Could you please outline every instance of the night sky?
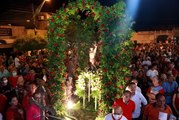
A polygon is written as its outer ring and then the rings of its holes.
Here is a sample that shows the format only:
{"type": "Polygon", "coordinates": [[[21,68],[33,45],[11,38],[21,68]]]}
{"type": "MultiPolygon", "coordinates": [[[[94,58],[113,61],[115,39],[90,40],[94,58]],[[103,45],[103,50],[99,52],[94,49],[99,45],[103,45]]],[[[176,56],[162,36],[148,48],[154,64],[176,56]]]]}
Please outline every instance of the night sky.
{"type": "MultiPolygon", "coordinates": [[[[134,28],[136,30],[140,30],[155,29],[155,28],[164,26],[168,27],[177,26],[179,27],[179,0],[138,0],[139,2],[139,4],[136,11],[136,15],[134,16],[130,15],[132,16],[134,21],[135,21],[134,28]]],[[[31,7],[32,2],[37,6],[43,1],[41,0],[1,0],[0,9],[0,14],[9,10],[9,9],[14,10],[14,9],[31,11],[31,7]]],[[[43,7],[42,11],[46,11],[53,12],[61,7],[63,2],[67,2],[67,0],[51,0],[51,2],[49,3],[45,3],[44,7],[43,7]]],[[[109,6],[118,1],[116,0],[98,0],[100,1],[102,5],[107,5],[109,6]]],[[[126,0],[126,4],[127,3],[135,0],[126,0]]],[[[70,0],[72,1],[74,0],[70,0]]]]}

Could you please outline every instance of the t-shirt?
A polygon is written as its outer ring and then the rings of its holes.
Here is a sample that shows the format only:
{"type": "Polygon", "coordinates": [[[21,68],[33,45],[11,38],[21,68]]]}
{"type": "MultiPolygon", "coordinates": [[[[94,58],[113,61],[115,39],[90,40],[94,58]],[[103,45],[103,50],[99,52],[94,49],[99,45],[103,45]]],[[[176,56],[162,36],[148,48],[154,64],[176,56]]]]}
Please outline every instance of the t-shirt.
{"type": "Polygon", "coordinates": [[[148,89],[148,93],[152,93],[156,95],[157,94],[159,93],[164,94],[164,90],[162,86],[158,85],[160,86],[153,86],[148,89]]]}
{"type": "MultiPolygon", "coordinates": [[[[158,85],[160,86],[153,86],[149,87],[147,93],[150,93],[155,95],[159,93],[164,94],[164,90],[162,86],[158,85]]],[[[149,97],[149,102],[151,103],[155,101],[156,100],[149,97]]]]}
{"type": "Polygon", "coordinates": [[[152,104],[148,104],[145,108],[143,115],[144,113],[144,117],[145,115],[148,119],[149,120],[158,120],[159,116],[159,112],[163,113],[167,113],[168,115],[173,113],[172,112],[171,108],[167,105],[166,105],[164,110],[160,110],[156,107],[155,103],[150,103],[152,104]]]}
{"type": "Polygon", "coordinates": [[[10,77],[9,78],[9,83],[14,89],[17,85],[18,76],[14,76],[16,77],[12,76],[10,77]]]}
{"type": "Polygon", "coordinates": [[[150,78],[157,76],[158,76],[158,71],[156,70],[151,70],[151,69],[147,71],[146,76],[150,78]]]}
{"type": "Polygon", "coordinates": [[[128,120],[132,120],[132,113],[135,109],[135,103],[131,100],[129,100],[129,102],[127,104],[123,102],[123,100],[124,99],[121,98],[117,99],[115,102],[114,100],[113,107],[116,106],[121,106],[122,110],[123,110],[123,114],[128,120]]]}
{"type": "Polygon", "coordinates": [[[16,108],[12,107],[9,107],[6,112],[6,120],[24,120],[24,112],[22,108],[20,107],[14,107],[16,108]]]}
{"type": "Polygon", "coordinates": [[[34,104],[30,106],[27,111],[26,120],[40,120],[41,116],[40,117],[41,113],[40,115],[40,108],[36,105],[34,104]]]}
{"type": "Polygon", "coordinates": [[[164,81],[166,82],[163,82],[162,86],[163,86],[165,94],[171,94],[166,96],[165,95],[166,101],[167,104],[171,104],[172,103],[172,99],[174,91],[175,91],[178,86],[177,82],[175,81],[171,81],[173,82],[164,81]]]}

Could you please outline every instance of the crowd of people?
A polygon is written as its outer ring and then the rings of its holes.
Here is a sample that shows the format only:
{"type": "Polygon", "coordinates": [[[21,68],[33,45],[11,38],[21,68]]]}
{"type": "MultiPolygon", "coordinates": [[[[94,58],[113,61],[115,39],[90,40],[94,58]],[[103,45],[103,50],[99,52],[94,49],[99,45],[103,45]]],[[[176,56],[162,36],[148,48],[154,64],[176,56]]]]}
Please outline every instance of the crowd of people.
{"type": "Polygon", "coordinates": [[[45,116],[44,112],[46,112],[45,108],[50,106],[50,95],[51,95],[50,91],[47,86],[46,82],[48,81],[49,77],[49,75],[46,63],[47,57],[48,54],[43,51],[41,51],[41,52],[37,54],[32,52],[30,56],[26,54],[18,53],[13,53],[12,55],[8,56],[4,54],[0,55],[0,109],[0,120],[41,120],[45,119],[46,116],[45,116]]]}
{"type": "Polygon", "coordinates": [[[178,88],[179,80],[179,46],[173,43],[167,44],[155,43],[157,44],[140,44],[135,46],[133,55],[130,67],[131,71],[131,78],[121,98],[114,101],[112,108],[113,108],[112,113],[106,115],[105,120],[163,120],[177,120],[179,115],[179,86],[178,88]]]}
{"type": "MultiPolygon", "coordinates": [[[[179,80],[179,47],[174,44],[141,44],[134,47],[132,59],[131,64],[129,67],[131,70],[131,78],[129,83],[121,98],[114,101],[112,113],[108,114],[105,118],[107,120],[159,120],[166,120],[169,118],[173,118],[178,117],[179,113],[179,86],[178,88],[179,80]]],[[[9,120],[41,120],[45,119],[45,110],[40,109],[46,107],[50,106],[51,97],[51,93],[47,86],[47,82],[49,81],[49,74],[48,69],[46,64],[48,53],[42,51],[37,54],[32,52],[30,56],[25,54],[18,54],[14,53],[10,56],[6,56],[5,54],[0,55],[0,119],[9,120]]],[[[71,84],[72,80],[69,80],[69,84],[71,84]]],[[[72,87],[69,87],[71,92],[72,87]]],[[[67,83],[67,89],[68,87],[68,81],[67,83]]]]}

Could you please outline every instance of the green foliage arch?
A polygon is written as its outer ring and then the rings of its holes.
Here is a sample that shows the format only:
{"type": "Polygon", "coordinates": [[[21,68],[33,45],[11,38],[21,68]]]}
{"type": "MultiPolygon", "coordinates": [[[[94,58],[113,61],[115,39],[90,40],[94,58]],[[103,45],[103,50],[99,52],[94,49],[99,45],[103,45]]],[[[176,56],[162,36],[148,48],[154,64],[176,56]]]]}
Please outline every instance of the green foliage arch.
{"type": "MultiPolygon", "coordinates": [[[[66,57],[65,53],[69,48],[69,43],[76,43],[80,46],[75,46],[78,48],[78,52],[84,51],[88,51],[89,48],[94,41],[90,41],[93,39],[93,35],[96,33],[102,47],[100,48],[101,56],[100,60],[101,82],[101,87],[100,91],[101,97],[99,101],[99,107],[98,116],[102,117],[109,112],[110,112],[110,108],[114,99],[120,97],[123,90],[128,80],[130,72],[128,68],[130,63],[132,43],[129,41],[132,32],[131,27],[131,23],[128,16],[126,14],[125,8],[125,4],[122,0],[110,7],[101,6],[98,1],[88,0],[78,0],[75,2],[69,3],[66,8],[62,8],[54,14],[50,20],[50,23],[48,33],[49,43],[48,48],[50,52],[49,61],[49,68],[51,73],[50,84],[50,88],[52,91],[52,98],[54,98],[52,101],[54,107],[55,107],[59,114],[63,114],[65,110],[64,101],[64,81],[65,83],[64,76],[66,69],[64,62],[66,57]],[[73,42],[70,37],[72,33],[68,32],[68,30],[77,31],[81,31],[77,33],[73,42]],[[79,14],[79,11],[84,11],[89,10],[86,14],[87,18],[83,20],[79,14]],[[83,30],[77,30],[82,25],[83,30]],[[95,26],[97,27],[97,31],[93,31],[95,26]],[[85,43],[87,44],[80,44],[85,43]]],[[[84,61],[88,61],[88,52],[79,53],[79,61],[81,61],[80,66],[86,66],[84,61]]]]}
{"type": "Polygon", "coordinates": [[[77,2],[73,2],[68,4],[67,8],[62,8],[54,14],[53,15],[50,21],[50,23],[48,31],[49,43],[48,48],[50,52],[49,61],[49,66],[51,73],[50,86],[53,93],[52,95],[54,99],[54,101],[52,102],[59,114],[64,114],[65,109],[64,102],[64,76],[66,69],[65,64],[64,66],[64,61],[66,58],[65,52],[69,49],[69,42],[74,44],[76,43],[78,44],[77,48],[80,56],[79,59],[81,62],[80,66],[86,66],[84,65],[85,61],[81,61],[82,59],[88,61],[88,57],[86,57],[89,48],[92,43],[91,39],[93,39],[95,33],[93,30],[96,25],[95,24],[96,22],[97,24],[100,19],[100,15],[102,12],[102,6],[100,6],[99,2],[95,1],[87,0],[78,0],[77,2]],[[83,12],[86,10],[89,10],[89,12],[86,12],[87,18],[85,19],[81,18],[79,14],[80,11],[83,12]],[[75,37],[72,42],[70,37],[71,36],[75,37]],[[74,34],[71,34],[76,31],[78,31],[79,33],[74,34]],[[78,28],[84,28],[79,31],[78,28]],[[74,32],[70,33],[69,32],[70,30],[74,32]],[[87,42],[86,44],[82,44],[80,43],[84,43],[87,42]],[[86,51],[86,53],[84,52],[82,51],[86,51]]]}

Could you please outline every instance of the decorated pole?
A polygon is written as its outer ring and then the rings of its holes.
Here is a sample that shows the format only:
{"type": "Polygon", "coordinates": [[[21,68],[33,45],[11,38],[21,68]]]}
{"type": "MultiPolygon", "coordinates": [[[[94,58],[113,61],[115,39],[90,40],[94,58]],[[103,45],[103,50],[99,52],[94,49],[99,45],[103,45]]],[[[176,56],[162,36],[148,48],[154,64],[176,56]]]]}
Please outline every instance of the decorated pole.
{"type": "Polygon", "coordinates": [[[83,109],[85,109],[85,102],[86,98],[87,97],[83,96],[83,109]]]}
{"type": "Polygon", "coordinates": [[[90,96],[91,92],[90,94],[91,90],[91,73],[89,73],[89,77],[88,86],[88,102],[90,102],[90,98],[91,94],[90,96]]]}
{"type": "Polygon", "coordinates": [[[97,96],[95,96],[95,110],[97,110],[97,96]]]}

